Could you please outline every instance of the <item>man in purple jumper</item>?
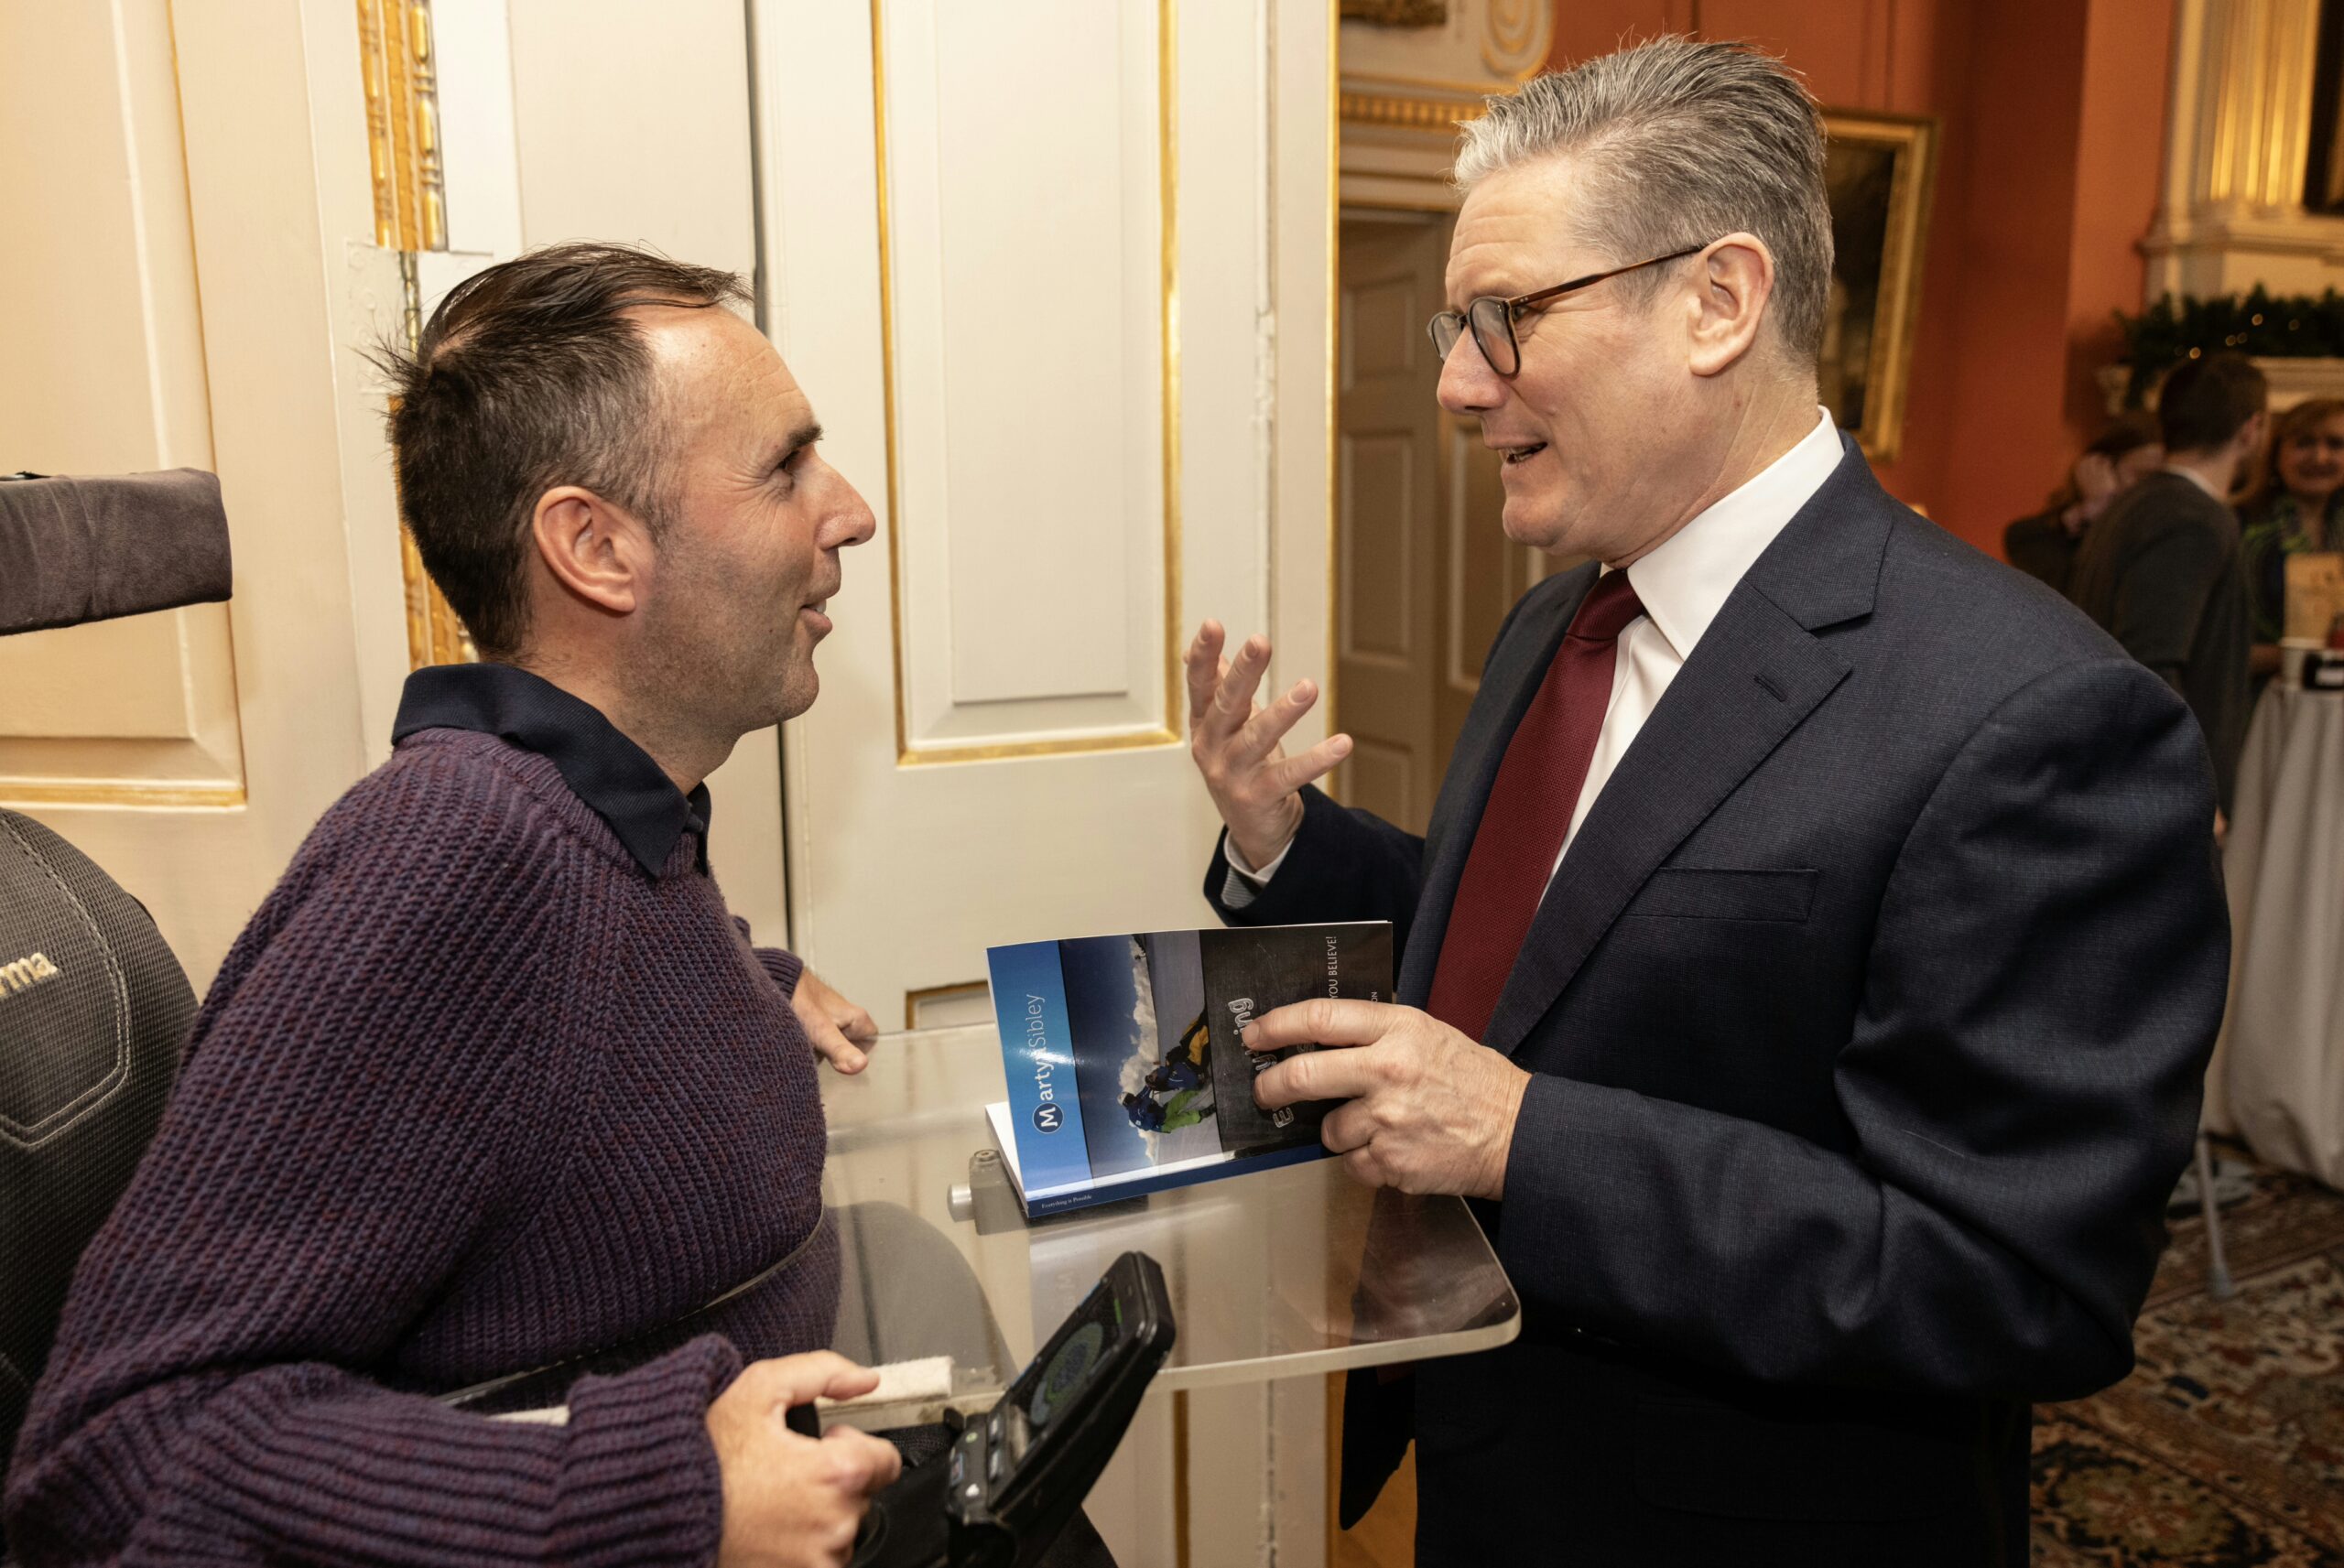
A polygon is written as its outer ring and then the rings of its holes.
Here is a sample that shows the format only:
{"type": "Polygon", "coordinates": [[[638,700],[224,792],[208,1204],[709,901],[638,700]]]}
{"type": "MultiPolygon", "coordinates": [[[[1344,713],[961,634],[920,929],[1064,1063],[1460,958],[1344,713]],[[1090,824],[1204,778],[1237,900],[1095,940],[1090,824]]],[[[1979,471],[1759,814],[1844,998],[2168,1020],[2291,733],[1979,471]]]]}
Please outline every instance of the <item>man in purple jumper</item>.
{"type": "MultiPolygon", "coordinates": [[[[737,277],[617,246],[575,245],[535,252],[462,283],[436,311],[413,359],[398,359],[391,424],[407,525],[484,662],[415,673],[396,720],[396,753],[324,816],[225,961],[194,1028],[174,1098],[132,1186],[85,1255],[6,1480],[5,1537],[24,1563],[841,1563],[871,1494],[897,1474],[895,1448],[843,1428],[813,1441],[785,1429],[788,1405],[869,1390],[876,1377],[826,1351],[742,1366],[731,1343],[708,1335],[623,1374],[578,1381],[564,1425],[490,1422],[430,1396],[624,1344],[751,1280],[816,1231],[825,1136],[813,1057],[858,1071],[873,1024],[781,950],[753,948],[708,874],[709,775],[741,738],[807,709],[842,549],[872,536],[869,507],[819,456],[814,410],[771,345],[732,308],[748,300],[737,277]]],[[[814,1351],[829,1330],[821,1302],[777,1329],[782,1347],[814,1351]]]]}

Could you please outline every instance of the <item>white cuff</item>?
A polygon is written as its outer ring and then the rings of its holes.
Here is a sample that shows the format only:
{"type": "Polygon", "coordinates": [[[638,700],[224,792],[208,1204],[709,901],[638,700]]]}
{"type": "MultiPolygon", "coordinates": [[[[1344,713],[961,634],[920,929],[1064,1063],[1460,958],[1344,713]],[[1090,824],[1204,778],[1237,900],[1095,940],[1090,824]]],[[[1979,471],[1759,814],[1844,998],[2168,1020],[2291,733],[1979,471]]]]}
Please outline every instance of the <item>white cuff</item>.
{"type": "Polygon", "coordinates": [[[1223,849],[1225,858],[1232,870],[1258,887],[1272,880],[1284,861],[1291,852],[1297,835],[1289,838],[1278,852],[1263,867],[1256,869],[1246,862],[1245,859],[1224,831],[1223,849]]]}
{"type": "Polygon", "coordinates": [[[1221,848],[1231,871],[1249,885],[1249,891],[1257,891],[1273,878],[1291,851],[1297,836],[1289,838],[1286,844],[1264,867],[1257,869],[1249,864],[1224,829],[1221,848]]]}

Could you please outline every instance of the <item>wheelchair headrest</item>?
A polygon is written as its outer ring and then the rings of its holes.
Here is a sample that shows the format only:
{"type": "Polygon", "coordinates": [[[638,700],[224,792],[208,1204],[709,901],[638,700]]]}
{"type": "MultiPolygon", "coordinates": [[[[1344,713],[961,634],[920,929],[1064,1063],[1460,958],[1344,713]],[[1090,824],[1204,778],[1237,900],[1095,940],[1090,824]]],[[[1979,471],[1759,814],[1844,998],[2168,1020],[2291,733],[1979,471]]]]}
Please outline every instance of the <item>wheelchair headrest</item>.
{"type": "Polygon", "coordinates": [[[38,631],[230,598],[232,580],[229,536],[217,477],[198,470],[184,469],[136,475],[103,477],[0,476],[0,634],[38,631]]]}

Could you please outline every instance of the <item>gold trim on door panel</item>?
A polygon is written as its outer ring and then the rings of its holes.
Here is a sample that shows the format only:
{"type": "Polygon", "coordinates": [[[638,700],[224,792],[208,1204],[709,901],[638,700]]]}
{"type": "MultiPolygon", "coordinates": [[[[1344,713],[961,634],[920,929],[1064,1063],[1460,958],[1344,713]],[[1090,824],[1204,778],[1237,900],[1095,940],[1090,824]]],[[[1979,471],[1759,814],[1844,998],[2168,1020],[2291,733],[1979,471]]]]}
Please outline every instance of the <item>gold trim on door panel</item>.
{"type": "Polygon", "coordinates": [[[1176,0],[1158,0],[1158,74],[1161,276],[1163,504],[1166,679],[1164,719],[1160,729],[1165,741],[1180,741],[1186,732],[1180,716],[1185,686],[1180,663],[1182,593],[1181,431],[1178,392],[1180,360],[1177,261],[1177,207],[1178,90],[1176,0]]]}
{"type": "MultiPolygon", "coordinates": [[[[1326,734],[1339,733],[1338,691],[1340,584],[1339,527],[1338,389],[1340,345],[1340,230],[1342,97],[1340,50],[1341,0],[1328,0],[1325,250],[1326,284],[1323,324],[1326,353],[1323,393],[1327,493],[1326,542],[1325,655],[1320,682],[1326,734]]],[[[1339,767],[1323,781],[1321,787],[1340,798],[1346,769],[1339,767]]]]}
{"type": "Polygon", "coordinates": [[[188,784],[173,782],[143,783],[121,780],[96,782],[37,782],[27,780],[0,780],[0,806],[131,806],[179,809],[239,807],[246,804],[246,791],[241,784],[188,784]]]}
{"type": "Polygon", "coordinates": [[[395,251],[444,250],[447,246],[445,202],[436,93],[436,56],[429,0],[356,0],[377,246],[395,251]]]}
{"type": "Polygon", "coordinates": [[[904,1025],[906,1032],[919,1028],[918,1012],[922,1006],[928,1003],[990,993],[989,981],[981,979],[907,989],[905,993],[904,1025]]]}
{"type": "MultiPolygon", "coordinates": [[[[448,248],[436,90],[436,45],[427,0],[356,0],[376,245],[399,253],[403,334],[409,353],[418,347],[422,323],[419,277],[414,258],[418,252],[448,248]]],[[[470,662],[475,655],[460,621],[430,577],[405,525],[400,505],[401,577],[411,670],[440,664],[470,662]]]]}
{"type": "Polygon", "coordinates": [[[884,0],[870,0],[874,132],[888,558],[894,646],[893,688],[898,765],[918,765],[1112,752],[1176,744],[1185,737],[1177,720],[1184,692],[1179,656],[1182,593],[1177,196],[1177,0],[1158,0],[1159,153],[1162,289],[1161,313],[1164,477],[1163,541],[1165,580],[1165,719],[1156,729],[1099,737],[1069,736],[1043,741],[913,746],[908,737],[901,534],[902,495],[895,355],[884,0]]]}

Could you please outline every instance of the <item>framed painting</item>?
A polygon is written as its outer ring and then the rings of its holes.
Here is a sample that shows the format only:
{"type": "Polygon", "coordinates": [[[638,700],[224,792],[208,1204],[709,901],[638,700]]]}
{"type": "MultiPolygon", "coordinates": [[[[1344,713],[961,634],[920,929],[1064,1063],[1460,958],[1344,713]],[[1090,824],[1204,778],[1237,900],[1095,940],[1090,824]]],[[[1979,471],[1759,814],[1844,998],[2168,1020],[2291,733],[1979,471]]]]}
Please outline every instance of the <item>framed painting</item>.
{"type": "Polygon", "coordinates": [[[1876,463],[1893,462],[1900,449],[1939,130],[1934,119],[1827,110],[1827,183],[1833,222],[1835,258],[1819,365],[1820,395],[1838,425],[1854,434],[1868,458],[1876,463]]]}

